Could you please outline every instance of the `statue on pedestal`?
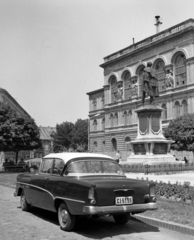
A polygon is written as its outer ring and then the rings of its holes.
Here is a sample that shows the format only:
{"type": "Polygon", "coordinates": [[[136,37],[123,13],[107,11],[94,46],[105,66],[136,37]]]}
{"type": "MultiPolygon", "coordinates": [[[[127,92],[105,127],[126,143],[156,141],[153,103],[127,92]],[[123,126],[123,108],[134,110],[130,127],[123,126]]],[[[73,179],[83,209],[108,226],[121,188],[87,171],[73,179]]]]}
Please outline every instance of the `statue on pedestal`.
{"type": "Polygon", "coordinates": [[[152,104],[154,100],[154,98],[159,97],[159,93],[158,80],[155,76],[154,70],[152,68],[152,63],[150,62],[148,62],[146,67],[143,72],[142,87],[142,102],[144,106],[144,103],[146,95],[150,96],[150,104],[152,104]]]}
{"type": "Polygon", "coordinates": [[[134,97],[138,96],[138,85],[137,81],[133,81],[133,84],[130,85],[131,92],[131,96],[134,97]]]}
{"type": "Polygon", "coordinates": [[[117,93],[116,91],[114,95],[115,97],[115,101],[117,102],[123,100],[123,89],[122,85],[118,85],[117,88],[117,93]]]}
{"type": "Polygon", "coordinates": [[[167,73],[165,77],[166,82],[165,80],[166,89],[173,88],[174,88],[174,81],[173,74],[172,70],[167,70],[167,73]]]}

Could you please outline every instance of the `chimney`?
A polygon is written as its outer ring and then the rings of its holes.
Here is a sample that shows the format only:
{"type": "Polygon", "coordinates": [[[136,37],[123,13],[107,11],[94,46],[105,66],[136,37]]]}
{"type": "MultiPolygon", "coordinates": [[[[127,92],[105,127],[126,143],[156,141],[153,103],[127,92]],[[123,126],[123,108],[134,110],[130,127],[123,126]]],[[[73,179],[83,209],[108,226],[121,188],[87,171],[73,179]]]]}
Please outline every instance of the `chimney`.
{"type": "Polygon", "coordinates": [[[156,33],[159,33],[160,31],[160,26],[162,23],[160,20],[160,16],[155,16],[156,21],[155,25],[156,27],[156,33]]]}

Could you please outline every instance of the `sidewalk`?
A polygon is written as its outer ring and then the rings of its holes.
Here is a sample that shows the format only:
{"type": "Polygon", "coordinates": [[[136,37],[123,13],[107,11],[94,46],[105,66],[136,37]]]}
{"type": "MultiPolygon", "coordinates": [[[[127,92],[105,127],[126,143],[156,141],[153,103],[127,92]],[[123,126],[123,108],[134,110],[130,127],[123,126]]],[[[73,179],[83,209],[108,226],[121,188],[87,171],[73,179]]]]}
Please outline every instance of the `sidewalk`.
{"type": "Polygon", "coordinates": [[[146,175],[143,173],[126,173],[127,178],[140,179],[144,178],[142,179],[146,180],[148,178],[149,180],[158,181],[162,181],[167,183],[169,182],[173,184],[175,184],[177,182],[183,184],[185,182],[190,182],[190,185],[193,186],[194,186],[194,172],[184,172],[186,173],[169,174],[156,175],[150,174],[151,175],[146,175]]]}

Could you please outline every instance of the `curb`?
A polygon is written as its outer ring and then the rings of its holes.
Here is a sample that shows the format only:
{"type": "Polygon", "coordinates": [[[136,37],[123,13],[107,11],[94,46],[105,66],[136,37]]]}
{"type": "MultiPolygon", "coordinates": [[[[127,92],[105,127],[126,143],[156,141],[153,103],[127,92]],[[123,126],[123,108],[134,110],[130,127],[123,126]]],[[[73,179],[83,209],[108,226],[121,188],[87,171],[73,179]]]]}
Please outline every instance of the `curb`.
{"type": "Polygon", "coordinates": [[[142,216],[138,215],[131,216],[138,220],[147,224],[154,225],[152,226],[161,227],[170,230],[193,236],[194,236],[194,228],[190,227],[185,227],[185,225],[173,223],[174,222],[168,222],[152,218],[142,216]]]}

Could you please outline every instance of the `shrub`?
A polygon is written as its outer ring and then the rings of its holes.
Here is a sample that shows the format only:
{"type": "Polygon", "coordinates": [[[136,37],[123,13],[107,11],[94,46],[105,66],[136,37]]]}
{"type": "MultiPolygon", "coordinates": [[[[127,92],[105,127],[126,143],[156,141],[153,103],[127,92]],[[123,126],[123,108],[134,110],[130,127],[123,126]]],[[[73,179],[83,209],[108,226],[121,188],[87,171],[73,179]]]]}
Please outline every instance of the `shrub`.
{"type": "MultiPolygon", "coordinates": [[[[182,185],[177,182],[176,184],[171,184],[170,182],[166,183],[162,182],[163,181],[158,182],[153,181],[149,181],[151,183],[155,185],[155,187],[156,195],[165,197],[168,199],[172,197],[176,199],[176,200],[178,199],[184,202],[188,202],[189,201],[193,203],[194,203],[194,187],[190,186],[190,182],[184,182],[182,185]]],[[[148,181],[149,180],[147,178],[146,181],[148,181]]]]}

